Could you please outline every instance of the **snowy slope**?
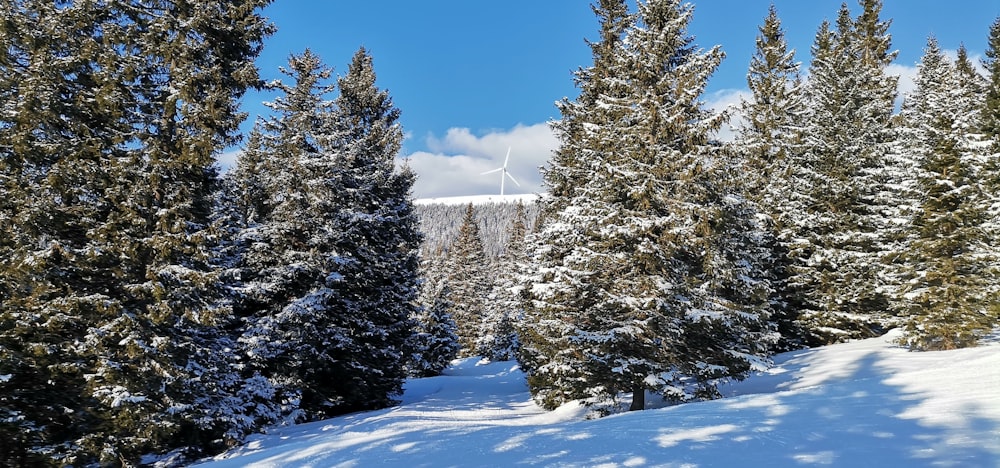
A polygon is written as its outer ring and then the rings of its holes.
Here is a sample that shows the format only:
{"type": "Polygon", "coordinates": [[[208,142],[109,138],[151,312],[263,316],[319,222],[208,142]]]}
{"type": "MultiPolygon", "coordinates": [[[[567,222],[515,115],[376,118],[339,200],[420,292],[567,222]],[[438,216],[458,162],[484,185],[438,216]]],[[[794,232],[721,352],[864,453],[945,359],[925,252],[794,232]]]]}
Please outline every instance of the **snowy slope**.
{"type": "Polygon", "coordinates": [[[464,196],[433,198],[424,198],[414,200],[414,204],[419,205],[439,204],[448,205],[467,205],[471,203],[474,205],[479,205],[491,203],[507,203],[514,204],[521,200],[525,204],[534,203],[540,196],[536,194],[515,194],[511,195],[484,195],[464,196]]]}
{"type": "Polygon", "coordinates": [[[891,345],[892,334],[885,337],[779,355],[772,370],[724,388],[727,398],[588,420],[583,409],[574,404],[547,413],[530,402],[523,376],[514,362],[480,364],[473,360],[458,361],[444,376],[408,381],[402,405],[381,411],[354,414],[320,422],[278,429],[216,458],[206,466],[308,467],[399,466],[411,467],[536,465],[628,467],[659,466],[825,466],[872,467],[917,466],[1000,467],[1000,344],[946,352],[912,353],[891,345]]]}

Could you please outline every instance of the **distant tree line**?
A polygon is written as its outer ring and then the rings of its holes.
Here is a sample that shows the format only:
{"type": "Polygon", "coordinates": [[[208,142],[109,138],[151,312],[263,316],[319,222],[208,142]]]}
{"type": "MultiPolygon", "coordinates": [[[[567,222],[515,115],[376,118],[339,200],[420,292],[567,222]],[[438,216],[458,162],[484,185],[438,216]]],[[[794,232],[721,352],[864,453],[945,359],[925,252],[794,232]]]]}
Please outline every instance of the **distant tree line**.
{"type": "MultiPolygon", "coordinates": [[[[457,239],[467,207],[463,204],[427,203],[416,203],[415,209],[420,225],[420,229],[425,237],[420,250],[422,257],[427,258],[445,255],[457,239]]],[[[485,255],[491,262],[503,255],[509,240],[511,226],[517,217],[518,203],[499,201],[493,201],[486,203],[476,203],[473,212],[479,229],[485,255]]],[[[523,203],[524,223],[530,232],[537,222],[540,206],[537,202],[523,203]]]]}

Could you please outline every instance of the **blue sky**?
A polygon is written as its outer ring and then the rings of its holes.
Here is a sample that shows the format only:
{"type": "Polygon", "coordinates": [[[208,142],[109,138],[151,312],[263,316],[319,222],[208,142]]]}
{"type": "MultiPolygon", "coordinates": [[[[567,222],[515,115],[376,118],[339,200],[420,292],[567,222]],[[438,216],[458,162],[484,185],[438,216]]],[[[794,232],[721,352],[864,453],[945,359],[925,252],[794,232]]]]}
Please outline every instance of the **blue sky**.
{"type": "MultiPolygon", "coordinates": [[[[501,166],[507,150],[511,146],[510,170],[522,187],[507,185],[507,193],[542,191],[538,167],[544,163],[556,143],[545,123],[559,116],[554,102],[564,97],[576,97],[571,71],[591,63],[590,52],[583,39],[597,37],[598,23],[586,0],[430,0],[423,2],[391,0],[376,2],[277,0],[264,11],[279,30],[267,40],[258,64],[265,79],[279,78],[278,67],[287,63],[288,55],[312,48],[336,74],[344,73],[353,53],[362,45],[372,53],[379,87],[388,89],[402,113],[401,122],[407,134],[403,152],[419,176],[414,192],[417,197],[466,195],[499,192],[499,180],[479,173],[501,166]]],[[[985,47],[989,26],[1000,13],[1000,0],[885,0],[883,18],[892,18],[893,46],[900,51],[893,73],[911,74],[929,34],[934,34],[944,49],[955,49],[963,42],[974,57],[980,55],[985,47]]],[[[689,31],[703,49],[719,44],[728,56],[710,83],[705,99],[710,106],[719,107],[739,100],[759,23],[766,15],[770,0],[695,0],[695,13],[689,31]]],[[[841,0],[774,0],[791,45],[805,68],[809,60],[809,48],[820,21],[836,18],[841,0]]],[[[253,92],[244,99],[244,108],[253,116],[265,110],[258,104],[269,96],[253,92]]],[[[848,3],[856,14],[859,6],[852,0],[848,3]]]]}

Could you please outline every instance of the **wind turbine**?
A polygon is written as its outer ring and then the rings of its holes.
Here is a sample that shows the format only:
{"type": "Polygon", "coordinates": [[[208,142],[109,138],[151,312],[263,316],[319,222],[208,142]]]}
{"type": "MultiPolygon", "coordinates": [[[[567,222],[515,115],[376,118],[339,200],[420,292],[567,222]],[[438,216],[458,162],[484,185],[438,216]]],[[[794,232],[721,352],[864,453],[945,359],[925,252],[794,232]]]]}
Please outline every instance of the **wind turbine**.
{"type": "Polygon", "coordinates": [[[481,173],[481,175],[485,175],[494,173],[501,172],[500,196],[504,196],[504,189],[505,179],[508,178],[513,182],[519,187],[521,185],[512,176],[507,169],[511,149],[509,146],[508,149],[503,166],[503,167],[481,173]]]}

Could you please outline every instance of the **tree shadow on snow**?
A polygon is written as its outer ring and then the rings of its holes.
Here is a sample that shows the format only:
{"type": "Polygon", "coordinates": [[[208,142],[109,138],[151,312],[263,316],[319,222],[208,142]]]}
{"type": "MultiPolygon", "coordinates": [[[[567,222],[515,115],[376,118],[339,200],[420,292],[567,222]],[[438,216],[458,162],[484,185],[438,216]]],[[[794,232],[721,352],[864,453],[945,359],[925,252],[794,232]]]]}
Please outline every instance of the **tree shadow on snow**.
{"type": "Polygon", "coordinates": [[[712,401],[610,416],[597,420],[581,420],[574,414],[541,413],[526,417],[523,375],[513,369],[488,369],[456,368],[451,375],[420,380],[412,390],[421,396],[400,407],[338,418],[336,426],[316,424],[293,436],[300,442],[275,453],[242,459],[243,463],[255,461],[271,466],[398,466],[410,467],[539,465],[544,466],[841,466],[862,467],[911,466],[996,467],[1000,462],[997,440],[1000,424],[977,415],[977,407],[964,407],[951,423],[931,423],[907,416],[908,411],[928,401],[929,397],[887,382],[893,375],[874,350],[861,358],[808,350],[790,355],[785,362],[788,373],[758,376],[741,388],[756,392],[712,401]],[[452,386],[446,379],[474,379],[452,386]]]}
{"type": "Polygon", "coordinates": [[[609,466],[680,466],[691,464],[702,466],[850,466],[854,467],[919,466],[993,467],[1000,463],[1000,454],[996,450],[1000,426],[994,421],[977,416],[977,407],[964,407],[958,423],[936,425],[904,417],[906,412],[922,402],[925,397],[885,382],[892,374],[880,366],[878,354],[874,352],[854,361],[834,379],[812,382],[794,381],[790,378],[777,382],[778,392],[741,396],[656,410],[612,416],[608,419],[560,426],[560,430],[521,438],[513,451],[532,453],[519,462],[579,466],[603,464],[609,466]],[[546,446],[557,447],[545,461],[538,458],[546,446]]]}

